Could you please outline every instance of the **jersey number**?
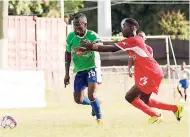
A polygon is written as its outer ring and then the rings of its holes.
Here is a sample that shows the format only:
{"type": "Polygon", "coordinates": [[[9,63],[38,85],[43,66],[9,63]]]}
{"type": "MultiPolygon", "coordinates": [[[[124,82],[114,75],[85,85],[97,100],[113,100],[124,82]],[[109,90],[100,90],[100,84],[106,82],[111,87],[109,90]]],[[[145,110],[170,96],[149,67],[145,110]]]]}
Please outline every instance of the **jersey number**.
{"type": "Polygon", "coordinates": [[[146,77],[141,77],[140,80],[139,84],[142,86],[146,85],[148,81],[147,82],[148,78],[146,77]]]}
{"type": "Polygon", "coordinates": [[[92,70],[91,69],[88,73],[89,78],[96,76],[96,72],[92,70]]]}

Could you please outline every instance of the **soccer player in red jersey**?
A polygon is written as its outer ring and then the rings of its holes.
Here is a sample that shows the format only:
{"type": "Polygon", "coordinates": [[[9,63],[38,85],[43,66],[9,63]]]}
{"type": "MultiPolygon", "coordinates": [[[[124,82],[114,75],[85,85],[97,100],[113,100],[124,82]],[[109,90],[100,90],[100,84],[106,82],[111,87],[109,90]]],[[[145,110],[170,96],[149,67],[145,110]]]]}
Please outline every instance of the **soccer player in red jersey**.
{"type": "Polygon", "coordinates": [[[126,38],[112,45],[100,45],[87,41],[83,41],[81,42],[82,46],[80,49],[82,51],[87,51],[89,50],[103,52],[115,52],[121,50],[125,51],[132,56],[133,56],[134,62],[134,72],[135,84],[126,94],[125,99],[131,104],[135,107],[141,110],[150,116],[149,123],[161,122],[161,114],[157,112],[150,108],[152,107],[164,110],[172,111],[174,113],[177,120],[180,121],[181,119],[182,106],[178,105],[167,104],[156,100],[151,98],[150,97],[153,92],[157,94],[158,93],[158,89],[162,80],[164,74],[160,66],[157,62],[151,55],[148,51],[143,41],[142,37],[136,35],[136,31],[137,31],[139,27],[138,23],[135,19],[129,18],[125,18],[121,23],[122,30],[122,34],[126,38]]]}

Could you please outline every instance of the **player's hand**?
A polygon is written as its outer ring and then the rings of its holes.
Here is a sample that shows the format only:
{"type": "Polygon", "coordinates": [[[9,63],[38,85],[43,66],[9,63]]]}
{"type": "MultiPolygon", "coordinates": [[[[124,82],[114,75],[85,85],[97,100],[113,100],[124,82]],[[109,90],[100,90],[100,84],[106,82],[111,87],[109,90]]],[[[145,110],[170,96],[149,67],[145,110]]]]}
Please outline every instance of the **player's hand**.
{"type": "Polygon", "coordinates": [[[85,49],[87,48],[82,47],[78,47],[73,49],[74,50],[76,54],[83,54],[86,50],[85,49]]]}
{"type": "Polygon", "coordinates": [[[67,74],[66,73],[64,80],[64,84],[66,89],[66,86],[70,84],[70,76],[67,74]]]}
{"type": "Polygon", "coordinates": [[[92,43],[91,41],[87,40],[81,40],[81,43],[89,44],[92,43]]]}
{"type": "Polygon", "coordinates": [[[133,75],[132,71],[131,70],[130,68],[128,72],[129,73],[129,77],[132,77],[133,75]]]}
{"type": "Polygon", "coordinates": [[[80,46],[81,50],[89,51],[87,50],[92,50],[92,47],[94,43],[90,41],[86,40],[81,40],[81,48],[80,46]]]}

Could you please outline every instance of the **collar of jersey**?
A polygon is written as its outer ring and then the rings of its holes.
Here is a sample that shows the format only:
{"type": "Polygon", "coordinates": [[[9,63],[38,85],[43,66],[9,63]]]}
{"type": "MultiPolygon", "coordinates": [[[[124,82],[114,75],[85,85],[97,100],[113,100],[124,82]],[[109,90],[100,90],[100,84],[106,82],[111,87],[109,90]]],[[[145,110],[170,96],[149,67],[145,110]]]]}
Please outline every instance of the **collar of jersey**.
{"type": "Polygon", "coordinates": [[[81,37],[77,35],[76,36],[80,38],[84,38],[87,33],[88,30],[86,28],[86,31],[83,37],[81,37]]]}

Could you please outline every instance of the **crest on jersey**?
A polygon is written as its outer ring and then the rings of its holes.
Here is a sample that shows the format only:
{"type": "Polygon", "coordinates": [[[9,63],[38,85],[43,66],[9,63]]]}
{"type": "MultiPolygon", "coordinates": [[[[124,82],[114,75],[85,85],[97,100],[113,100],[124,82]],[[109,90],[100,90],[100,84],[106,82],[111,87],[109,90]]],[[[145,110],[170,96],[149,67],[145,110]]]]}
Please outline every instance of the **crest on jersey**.
{"type": "Polygon", "coordinates": [[[122,43],[124,46],[128,44],[126,42],[122,42],[122,43]]]}
{"type": "Polygon", "coordinates": [[[133,55],[132,58],[134,61],[136,59],[136,55],[133,55]]]}

